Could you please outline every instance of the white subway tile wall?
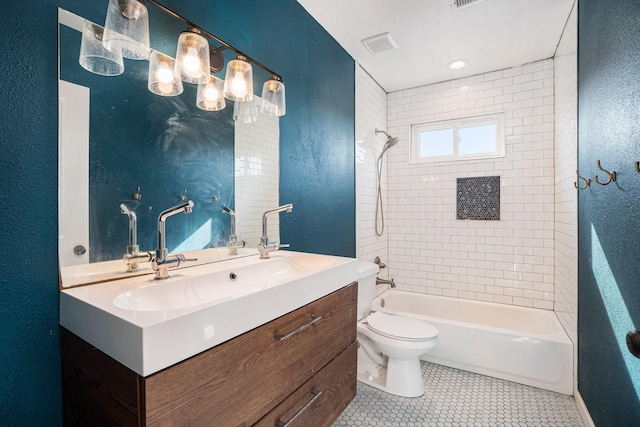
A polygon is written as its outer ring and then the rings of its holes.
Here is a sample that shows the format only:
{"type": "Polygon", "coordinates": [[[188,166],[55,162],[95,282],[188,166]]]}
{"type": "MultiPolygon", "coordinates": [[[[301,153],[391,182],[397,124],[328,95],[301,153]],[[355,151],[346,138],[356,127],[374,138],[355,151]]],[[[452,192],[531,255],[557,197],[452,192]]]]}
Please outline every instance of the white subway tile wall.
{"type": "MultiPolygon", "coordinates": [[[[247,247],[257,248],[262,232],[262,214],[267,210],[279,206],[279,118],[259,113],[258,122],[248,124],[236,123],[235,128],[235,189],[236,195],[243,193],[243,197],[235,197],[236,224],[236,233],[238,238],[245,241],[247,247]]],[[[268,235],[271,241],[279,242],[279,217],[275,215],[269,218],[268,227],[268,235]]]]}
{"type": "MultiPolygon", "coordinates": [[[[563,33],[555,57],[555,217],[555,312],[575,346],[577,342],[577,228],[577,192],[573,185],[577,163],[577,31],[576,8],[574,7],[563,33]]],[[[577,370],[577,352],[574,352],[574,366],[577,370]]],[[[573,378],[577,378],[576,371],[573,378]]]]}
{"type": "MultiPolygon", "coordinates": [[[[355,120],[356,138],[355,145],[356,163],[356,257],[361,260],[372,262],[376,255],[388,264],[388,245],[389,227],[387,199],[386,153],[382,176],[382,191],[386,223],[385,232],[381,237],[376,236],[375,229],[375,210],[377,190],[376,161],[387,139],[383,134],[375,135],[375,129],[387,130],[387,94],[360,66],[356,64],[356,116],[355,120]]],[[[380,277],[387,277],[386,270],[382,270],[380,277]]]]}
{"type": "Polygon", "coordinates": [[[388,152],[387,229],[390,274],[402,290],[547,309],[554,309],[554,285],[554,61],[549,59],[505,70],[394,92],[387,95],[389,133],[400,138],[400,142],[388,152]],[[409,164],[411,124],[479,115],[493,112],[506,112],[506,156],[502,158],[427,164],[409,164]],[[501,221],[456,221],[455,193],[456,177],[501,176],[501,221]]]}

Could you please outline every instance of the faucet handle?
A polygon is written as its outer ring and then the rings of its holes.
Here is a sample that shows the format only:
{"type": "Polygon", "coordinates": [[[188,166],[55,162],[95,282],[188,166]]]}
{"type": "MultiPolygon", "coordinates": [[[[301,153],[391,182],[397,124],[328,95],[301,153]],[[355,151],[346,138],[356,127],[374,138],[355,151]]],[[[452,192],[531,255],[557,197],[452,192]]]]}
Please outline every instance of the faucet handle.
{"type": "Polygon", "coordinates": [[[261,243],[258,247],[260,254],[260,259],[269,259],[269,253],[272,252],[278,251],[282,248],[287,248],[291,246],[288,244],[280,244],[276,242],[270,243],[261,243]]]}
{"type": "Polygon", "coordinates": [[[177,259],[177,263],[176,267],[178,267],[179,266],[181,262],[193,262],[199,260],[196,258],[186,258],[185,255],[181,254],[172,254],[174,255],[170,255],[170,257],[175,257],[176,261],[177,259]]]}
{"type": "MultiPolygon", "coordinates": [[[[156,256],[152,261],[152,269],[157,272],[162,270],[162,269],[166,270],[170,268],[175,268],[179,267],[182,263],[186,262],[190,262],[197,261],[197,258],[187,258],[182,254],[172,254],[168,255],[164,261],[158,261],[156,256]]],[[[158,278],[164,278],[163,276],[158,278]]]]}

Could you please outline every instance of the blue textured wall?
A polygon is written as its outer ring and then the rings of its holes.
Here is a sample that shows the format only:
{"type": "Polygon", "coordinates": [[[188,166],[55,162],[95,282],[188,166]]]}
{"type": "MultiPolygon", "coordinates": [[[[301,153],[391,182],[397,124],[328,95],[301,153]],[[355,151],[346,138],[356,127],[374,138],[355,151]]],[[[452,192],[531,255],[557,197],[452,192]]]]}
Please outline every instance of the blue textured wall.
{"type": "Polygon", "coordinates": [[[579,94],[579,167],[581,174],[593,177],[597,173],[601,181],[607,176],[596,168],[596,161],[601,160],[602,167],[618,172],[617,181],[603,188],[592,181],[590,189],[579,192],[579,275],[578,308],[578,388],[597,427],[616,426],[637,426],[640,421],[640,359],[636,359],[626,350],[625,335],[628,330],[640,327],[640,175],[635,172],[633,161],[640,161],[640,41],[640,3],[636,0],[599,1],[595,0],[579,0],[578,90],[579,94]]]}
{"type": "MultiPolygon", "coordinates": [[[[58,333],[57,196],[57,6],[102,23],[107,1],[61,0],[28,0],[3,4],[3,24],[0,28],[0,48],[3,53],[0,70],[3,79],[0,85],[0,171],[2,178],[0,205],[2,247],[0,256],[0,425],[59,425],[61,410],[58,333]]],[[[214,3],[203,0],[194,0],[187,3],[173,1],[176,10],[251,54],[283,75],[287,88],[288,114],[281,119],[281,201],[295,203],[294,213],[282,216],[282,236],[294,249],[355,256],[354,75],[354,61],[306,13],[295,0],[273,0],[260,9],[251,0],[222,0],[214,3]]],[[[257,72],[256,81],[269,77],[257,72]]]]}

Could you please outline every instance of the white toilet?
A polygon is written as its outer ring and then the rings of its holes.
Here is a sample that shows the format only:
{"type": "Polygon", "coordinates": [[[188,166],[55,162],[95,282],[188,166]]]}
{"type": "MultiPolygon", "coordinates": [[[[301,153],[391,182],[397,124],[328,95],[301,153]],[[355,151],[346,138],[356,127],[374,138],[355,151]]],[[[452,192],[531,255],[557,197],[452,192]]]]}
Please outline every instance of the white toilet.
{"type": "Polygon", "coordinates": [[[380,389],[391,394],[407,397],[419,397],[425,392],[419,358],[438,344],[438,329],[422,320],[380,312],[371,312],[371,304],[375,296],[378,265],[367,262],[359,261],[358,272],[358,322],[357,327],[359,347],[358,352],[358,380],[364,383],[380,389]]]}

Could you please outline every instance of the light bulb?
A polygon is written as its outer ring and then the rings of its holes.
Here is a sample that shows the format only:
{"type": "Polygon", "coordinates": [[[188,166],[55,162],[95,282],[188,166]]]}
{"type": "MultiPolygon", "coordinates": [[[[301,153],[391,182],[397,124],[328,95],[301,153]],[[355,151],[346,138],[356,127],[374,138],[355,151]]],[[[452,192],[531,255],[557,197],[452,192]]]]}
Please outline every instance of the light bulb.
{"type": "Polygon", "coordinates": [[[198,53],[197,49],[193,47],[189,47],[185,56],[183,60],[183,69],[185,74],[191,77],[196,78],[200,76],[200,67],[201,63],[198,57],[198,53]]]}
{"type": "Polygon", "coordinates": [[[235,73],[231,83],[231,90],[234,95],[238,97],[242,97],[246,94],[247,88],[246,82],[244,78],[244,73],[240,71],[235,73]]]}
{"type": "Polygon", "coordinates": [[[216,89],[214,85],[208,84],[204,92],[205,99],[211,101],[217,100],[220,96],[220,92],[216,89]]]}
{"type": "Polygon", "coordinates": [[[164,83],[171,83],[173,80],[174,76],[173,72],[169,67],[167,63],[162,63],[159,68],[157,72],[157,78],[159,82],[164,83]]]}

